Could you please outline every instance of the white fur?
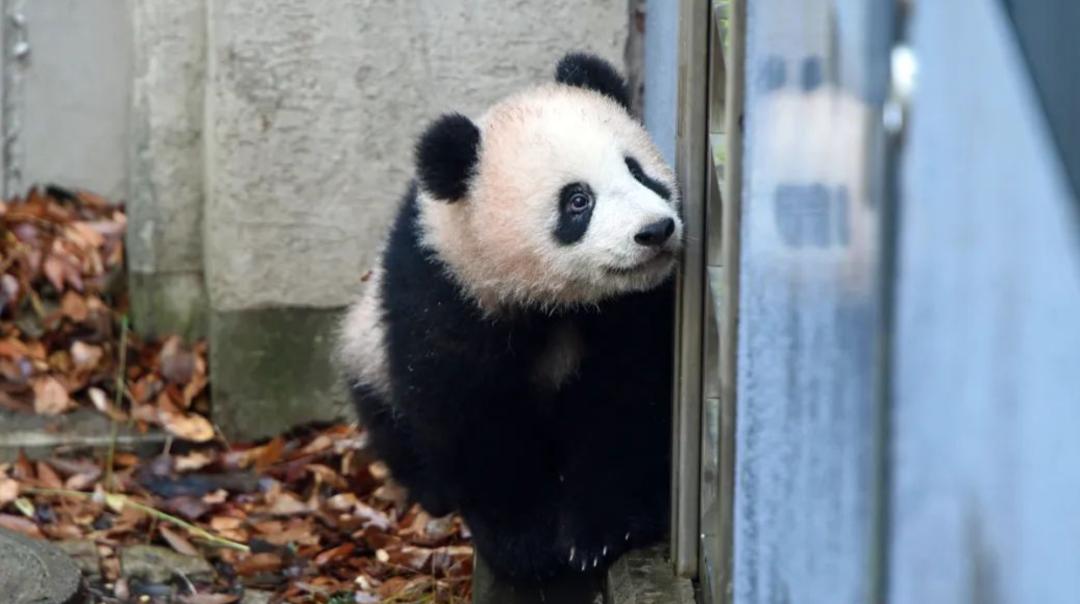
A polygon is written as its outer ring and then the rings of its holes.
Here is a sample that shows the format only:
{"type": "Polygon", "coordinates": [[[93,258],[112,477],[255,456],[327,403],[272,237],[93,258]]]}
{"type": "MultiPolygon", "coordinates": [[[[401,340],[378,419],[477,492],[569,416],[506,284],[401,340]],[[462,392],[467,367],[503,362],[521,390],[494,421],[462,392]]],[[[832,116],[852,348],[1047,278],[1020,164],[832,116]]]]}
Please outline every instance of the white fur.
{"type": "Polygon", "coordinates": [[[549,335],[548,341],[536,360],[532,370],[532,377],[533,381],[552,390],[558,390],[568,379],[576,374],[579,368],[585,352],[583,339],[573,324],[569,322],[563,322],[553,328],[549,335]]]}
{"type": "Polygon", "coordinates": [[[350,308],[339,330],[339,353],[337,357],[343,364],[349,378],[355,383],[367,385],[384,397],[389,397],[390,385],[386,355],[385,330],[382,314],[381,286],[382,278],[382,269],[375,269],[366,282],[366,287],[359,301],[350,308]]]}
{"type": "Polygon", "coordinates": [[[654,287],[673,270],[674,260],[661,258],[641,270],[626,274],[614,273],[610,269],[631,269],[655,257],[658,250],[635,243],[633,237],[646,225],[667,217],[675,219],[676,230],[665,250],[672,259],[681,245],[682,223],[678,215],[679,198],[673,175],[643,128],[615,102],[593,91],[553,83],[520,93],[497,104],[476,122],[481,130],[480,158],[466,198],[449,205],[421,192],[420,206],[423,241],[449,266],[452,277],[487,311],[523,304],[549,308],[593,304],[612,295],[654,287]],[[596,204],[585,238],[571,245],[561,245],[552,235],[558,220],[559,191],[572,182],[586,182],[596,194],[596,204]],[[635,157],[647,175],[665,184],[673,194],[668,202],[633,178],[625,163],[625,156],[635,157]]]}

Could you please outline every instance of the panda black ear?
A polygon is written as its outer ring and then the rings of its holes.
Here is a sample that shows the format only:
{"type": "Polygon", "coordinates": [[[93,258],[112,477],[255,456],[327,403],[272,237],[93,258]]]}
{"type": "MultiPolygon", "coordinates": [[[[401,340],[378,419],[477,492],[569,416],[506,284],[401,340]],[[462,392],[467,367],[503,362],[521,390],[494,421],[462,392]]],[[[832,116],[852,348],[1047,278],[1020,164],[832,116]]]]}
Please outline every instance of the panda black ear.
{"type": "Polygon", "coordinates": [[[418,178],[423,189],[435,197],[450,202],[463,198],[468,192],[469,180],[472,176],[479,158],[480,142],[480,129],[468,118],[459,114],[448,114],[440,117],[430,125],[421,136],[415,148],[415,158],[418,178]]]}
{"type": "Polygon", "coordinates": [[[613,99],[629,111],[630,105],[628,86],[626,81],[618,72],[612,64],[597,56],[585,53],[578,52],[568,54],[561,59],[556,68],[556,81],[567,85],[584,88],[596,91],[613,99]]]}

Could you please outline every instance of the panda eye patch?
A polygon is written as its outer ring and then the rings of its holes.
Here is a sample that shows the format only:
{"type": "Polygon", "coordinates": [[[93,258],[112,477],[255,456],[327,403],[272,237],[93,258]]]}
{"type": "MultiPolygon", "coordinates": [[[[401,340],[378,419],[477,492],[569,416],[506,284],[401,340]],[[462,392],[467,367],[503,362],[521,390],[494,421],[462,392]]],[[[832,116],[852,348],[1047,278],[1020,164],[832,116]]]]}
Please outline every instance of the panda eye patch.
{"type": "Polygon", "coordinates": [[[591,188],[586,183],[576,182],[564,186],[559,193],[558,208],[558,220],[553,235],[558,242],[563,245],[569,245],[580,241],[584,236],[590,223],[593,209],[595,205],[595,196],[591,188]]]}
{"type": "Polygon", "coordinates": [[[648,188],[662,198],[670,201],[671,197],[671,191],[667,186],[645,174],[639,162],[631,156],[627,156],[624,158],[627,167],[630,173],[639,183],[648,188]]]}

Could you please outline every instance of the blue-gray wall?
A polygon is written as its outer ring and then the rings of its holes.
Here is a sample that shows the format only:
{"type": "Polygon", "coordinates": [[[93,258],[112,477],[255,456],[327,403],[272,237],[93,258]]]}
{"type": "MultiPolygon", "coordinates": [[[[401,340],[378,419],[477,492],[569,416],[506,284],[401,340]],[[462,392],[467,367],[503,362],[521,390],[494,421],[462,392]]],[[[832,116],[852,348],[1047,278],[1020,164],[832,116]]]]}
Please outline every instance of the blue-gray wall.
{"type": "Polygon", "coordinates": [[[1075,200],[1012,29],[999,2],[987,0],[951,0],[947,2],[920,2],[913,28],[913,46],[921,61],[904,158],[899,231],[892,460],[891,603],[960,602],[1060,604],[1080,602],[1080,293],[1080,241],[1071,212],[1075,200]]]}

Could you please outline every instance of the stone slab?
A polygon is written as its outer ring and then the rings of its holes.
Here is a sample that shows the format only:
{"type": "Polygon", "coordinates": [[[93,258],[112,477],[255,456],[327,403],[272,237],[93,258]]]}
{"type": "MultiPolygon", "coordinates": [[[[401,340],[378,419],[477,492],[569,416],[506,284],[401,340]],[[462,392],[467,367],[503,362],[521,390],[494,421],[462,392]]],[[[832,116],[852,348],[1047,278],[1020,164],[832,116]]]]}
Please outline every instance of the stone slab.
{"type": "Polygon", "coordinates": [[[213,419],[229,439],[247,440],[272,436],[304,423],[351,418],[343,383],[332,360],[335,332],[342,311],[298,308],[273,309],[212,313],[210,325],[210,374],[213,378],[213,419]]]}
{"type": "Polygon", "coordinates": [[[515,583],[500,579],[493,574],[490,568],[479,556],[474,559],[473,588],[473,604],[604,604],[603,587],[603,577],[598,575],[568,575],[557,580],[540,583],[534,582],[515,583]]]}
{"type": "Polygon", "coordinates": [[[118,202],[127,195],[132,67],[132,45],[129,6],[125,1],[86,2],[79,0],[31,0],[5,4],[5,21],[22,17],[29,49],[23,59],[7,66],[12,77],[5,81],[5,124],[11,137],[5,155],[10,194],[22,194],[30,184],[56,184],[71,188],[86,188],[118,202]]]}
{"type": "Polygon", "coordinates": [[[80,573],[74,562],[59,550],[46,542],[37,540],[0,528],[0,592],[4,602],[12,604],[68,604],[76,601],[81,588],[80,573]]]}
{"type": "MultiPolygon", "coordinates": [[[[79,410],[62,416],[48,417],[31,414],[0,411],[0,461],[13,460],[22,450],[29,458],[42,458],[62,452],[85,450],[106,450],[111,442],[111,421],[102,414],[88,410],[79,410]]],[[[167,437],[162,433],[152,431],[144,434],[121,426],[116,439],[116,447],[121,450],[130,450],[142,454],[152,454],[160,451],[167,437]]]]}
{"type": "Polygon", "coordinates": [[[666,546],[657,546],[628,552],[609,568],[607,580],[607,595],[604,604],[694,604],[696,598],[691,580],[675,576],[666,546]]]}

